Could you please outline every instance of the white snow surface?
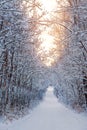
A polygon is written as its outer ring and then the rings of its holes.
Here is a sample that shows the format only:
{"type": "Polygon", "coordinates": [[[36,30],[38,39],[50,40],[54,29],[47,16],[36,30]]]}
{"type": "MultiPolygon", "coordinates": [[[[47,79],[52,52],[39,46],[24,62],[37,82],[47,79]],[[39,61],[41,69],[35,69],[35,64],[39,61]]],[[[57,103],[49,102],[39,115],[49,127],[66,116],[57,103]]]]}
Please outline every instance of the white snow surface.
{"type": "Polygon", "coordinates": [[[78,114],[70,110],[60,103],[59,103],[57,99],[54,95],[53,92],[53,90],[50,86],[47,91],[43,101],[31,112],[32,113],[18,120],[16,120],[10,123],[2,123],[1,121],[0,126],[0,130],[87,130],[87,117],[83,114],[78,114]]]}

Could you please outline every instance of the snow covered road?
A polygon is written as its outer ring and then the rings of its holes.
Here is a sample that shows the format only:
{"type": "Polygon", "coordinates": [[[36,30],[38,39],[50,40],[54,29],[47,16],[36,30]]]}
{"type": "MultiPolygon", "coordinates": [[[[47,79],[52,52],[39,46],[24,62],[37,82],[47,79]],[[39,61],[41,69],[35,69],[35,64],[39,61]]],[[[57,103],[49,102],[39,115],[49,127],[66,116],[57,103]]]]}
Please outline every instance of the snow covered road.
{"type": "Polygon", "coordinates": [[[42,103],[35,108],[31,114],[11,123],[6,124],[0,123],[0,130],[87,130],[87,117],[79,114],[77,114],[67,108],[60,103],[58,101],[55,96],[54,97],[53,90],[50,88],[49,87],[46,93],[46,95],[42,103]]]}

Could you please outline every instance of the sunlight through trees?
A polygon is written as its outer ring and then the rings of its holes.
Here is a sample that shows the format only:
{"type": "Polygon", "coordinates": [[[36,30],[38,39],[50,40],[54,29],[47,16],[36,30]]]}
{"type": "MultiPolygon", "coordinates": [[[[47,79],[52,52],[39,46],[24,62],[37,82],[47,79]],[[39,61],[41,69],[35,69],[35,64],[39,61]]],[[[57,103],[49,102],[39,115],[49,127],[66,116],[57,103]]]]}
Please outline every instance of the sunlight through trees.
{"type": "Polygon", "coordinates": [[[76,109],[80,108],[80,112],[87,109],[87,1],[85,0],[0,0],[0,114],[7,113],[12,110],[16,112],[24,109],[24,107],[30,107],[36,99],[42,99],[47,87],[51,85],[54,86],[56,95],[60,100],[76,109]]]}

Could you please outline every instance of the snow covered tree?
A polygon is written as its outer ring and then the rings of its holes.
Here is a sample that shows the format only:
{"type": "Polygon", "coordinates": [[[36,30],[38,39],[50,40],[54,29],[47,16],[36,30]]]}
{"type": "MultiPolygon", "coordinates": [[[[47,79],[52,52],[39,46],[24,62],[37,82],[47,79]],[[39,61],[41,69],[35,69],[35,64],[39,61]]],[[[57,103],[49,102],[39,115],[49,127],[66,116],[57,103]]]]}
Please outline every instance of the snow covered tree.
{"type": "Polygon", "coordinates": [[[34,1],[28,1],[18,0],[20,1],[14,0],[9,1],[5,0],[1,0],[0,3],[0,109],[1,113],[7,113],[5,112],[10,111],[11,108],[19,110],[24,108],[25,106],[29,107],[30,105],[31,100],[33,100],[38,97],[39,100],[39,88],[33,88],[33,78],[36,71],[35,63],[36,61],[34,49],[35,40],[35,31],[34,33],[35,26],[35,22],[33,17],[34,15],[32,12],[35,12],[34,11],[34,1]],[[31,12],[30,14],[27,14],[29,13],[25,10],[30,10],[31,12]]]}
{"type": "MultiPolygon", "coordinates": [[[[57,91],[57,95],[59,95],[60,99],[64,101],[64,102],[73,106],[74,108],[78,106],[79,104],[79,107],[86,108],[87,96],[86,97],[87,90],[86,92],[87,82],[87,47],[86,42],[87,44],[86,31],[86,26],[87,28],[86,20],[87,15],[86,17],[87,10],[86,12],[87,5],[86,7],[87,1],[81,0],[67,0],[68,4],[67,10],[70,16],[69,22],[68,22],[71,32],[70,37],[67,32],[67,34],[69,38],[67,39],[66,44],[65,52],[63,57],[58,65],[58,71],[57,69],[59,80],[58,78],[59,83],[58,87],[56,91],[57,91]]],[[[77,109],[79,109],[78,107],[77,109]]],[[[67,26],[67,23],[66,24],[67,26]]]]}

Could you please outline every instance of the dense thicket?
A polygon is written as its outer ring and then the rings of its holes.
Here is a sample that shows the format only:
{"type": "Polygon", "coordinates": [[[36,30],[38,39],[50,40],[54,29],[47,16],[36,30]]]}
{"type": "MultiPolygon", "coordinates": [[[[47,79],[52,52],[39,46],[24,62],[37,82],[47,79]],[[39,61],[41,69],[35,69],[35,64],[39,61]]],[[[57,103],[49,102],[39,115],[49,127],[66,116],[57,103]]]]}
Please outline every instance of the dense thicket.
{"type": "MultiPolygon", "coordinates": [[[[34,86],[35,82],[34,79],[35,75],[39,75],[37,74],[38,70],[38,67],[36,70],[36,62],[34,50],[34,45],[35,41],[33,40],[32,39],[33,36],[35,40],[34,31],[35,25],[33,21],[30,16],[26,17],[27,15],[26,9],[27,11],[27,9],[25,5],[22,0],[16,1],[18,0],[0,0],[0,112],[1,114],[5,114],[11,111],[11,110],[17,113],[18,109],[19,111],[25,107],[29,107],[31,105],[31,101],[33,103],[35,99],[41,99],[43,90],[41,90],[40,91],[39,86],[34,86]]],[[[31,4],[29,9],[32,11],[34,7],[34,3],[30,1],[29,1],[31,4]]]]}
{"type": "Polygon", "coordinates": [[[33,104],[35,99],[41,99],[45,88],[51,85],[55,86],[55,92],[58,98],[67,104],[71,105],[73,108],[82,110],[81,108],[87,109],[87,5],[87,0],[68,0],[58,1],[58,8],[55,9],[54,13],[50,14],[50,19],[46,17],[48,12],[41,12],[40,3],[34,0],[24,0],[26,1],[21,0],[17,1],[18,0],[0,0],[0,114],[6,114],[12,110],[16,113],[21,109],[21,111],[25,107],[29,107],[33,104]],[[58,60],[53,66],[46,68],[41,61],[37,55],[36,51],[41,43],[38,39],[38,37],[41,33],[41,29],[46,27],[50,25],[53,30],[52,35],[54,35],[55,42],[58,47],[58,53],[59,55],[58,60]],[[40,14],[36,12],[39,10],[40,14]]]}
{"type": "MultiPolygon", "coordinates": [[[[67,13],[70,15],[69,20],[68,18],[66,22],[66,26],[68,26],[71,31],[71,32],[69,35],[67,32],[68,39],[67,37],[66,43],[63,43],[66,45],[65,52],[63,56],[63,57],[58,64],[57,69],[56,67],[58,74],[58,81],[59,85],[56,88],[56,93],[59,98],[64,102],[71,105],[72,106],[76,109],[78,109],[81,107],[86,109],[87,105],[87,5],[87,1],[85,0],[67,0],[68,4],[68,6],[66,12],[67,13]]],[[[64,8],[63,6],[62,8],[64,8]]]]}

